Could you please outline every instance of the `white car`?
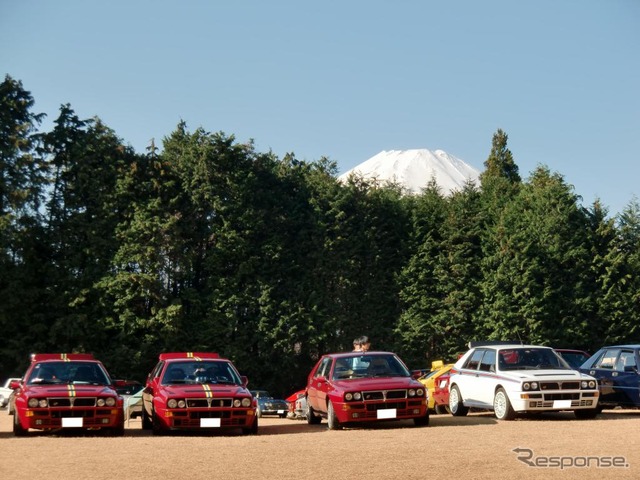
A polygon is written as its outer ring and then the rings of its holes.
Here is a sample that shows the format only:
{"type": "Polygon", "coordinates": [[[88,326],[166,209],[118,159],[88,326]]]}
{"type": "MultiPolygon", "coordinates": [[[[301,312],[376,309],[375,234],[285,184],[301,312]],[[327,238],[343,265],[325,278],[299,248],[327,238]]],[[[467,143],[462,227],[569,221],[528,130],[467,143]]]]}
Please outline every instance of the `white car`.
{"type": "Polygon", "coordinates": [[[0,409],[8,405],[10,396],[14,392],[9,386],[12,381],[19,381],[21,378],[8,378],[5,383],[4,386],[0,387],[0,409]]]}
{"type": "Polygon", "coordinates": [[[572,369],[552,348],[543,346],[511,344],[503,345],[493,343],[470,345],[471,349],[457,361],[450,373],[449,402],[450,411],[455,416],[465,416],[470,408],[493,410],[499,420],[511,420],[519,413],[572,410],[577,418],[594,418],[598,412],[597,407],[599,396],[597,379],[572,369]]]}

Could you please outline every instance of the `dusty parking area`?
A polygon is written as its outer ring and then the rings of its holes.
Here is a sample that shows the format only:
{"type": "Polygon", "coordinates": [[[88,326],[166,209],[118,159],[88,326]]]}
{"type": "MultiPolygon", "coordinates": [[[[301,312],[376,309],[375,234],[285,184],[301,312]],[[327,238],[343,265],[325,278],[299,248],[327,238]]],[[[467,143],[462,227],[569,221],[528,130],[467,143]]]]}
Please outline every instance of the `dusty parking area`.
{"type": "Polygon", "coordinates": [[[15,438],[11,431],[11,418],[5,409],[0,411],[0,478],[21,479],[111,479],[115,478],[242,479],[406,479],[437,478],[458,479],[570,478],[593,479],[609,478],[622,479],[640,478],[640,458],[638,432],[640,425],[640,411],[606,411],[595,420],[575,420],[571,413],[559,413],[498,423],[491,414],[477,413],[461,418],[433,415],[429,427],[415,428],[410,422],[394,422],[370,427],[328,432],[325,421],[319,426],[308,426],[305,421],[262,417],[258,436],[242,436],[240,432],[193,434],[158,437],[140,429],[140,420],[131,420],[122,438],[62,434],[44,434],[33,431],[25,438],[15,438]],[[539,465],[529,466],[525,461],[539,465]]]}

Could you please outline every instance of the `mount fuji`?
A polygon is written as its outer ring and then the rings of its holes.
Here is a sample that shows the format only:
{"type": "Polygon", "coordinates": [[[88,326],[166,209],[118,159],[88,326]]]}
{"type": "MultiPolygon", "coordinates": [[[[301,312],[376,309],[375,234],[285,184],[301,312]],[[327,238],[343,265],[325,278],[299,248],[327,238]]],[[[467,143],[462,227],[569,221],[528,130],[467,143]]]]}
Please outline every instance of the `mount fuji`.
{"type": "Polygon", "coordinates": [[[468,181],[474,182],[478,186],[480,172],[460,159],[441,150],[414,149],[410,150],[394,150],[381,152],[339,176],[339,180],[344,182],[352,173],[367,179],[376,180],[382,183],[389,182],[398,183],[411,193],[418,194],[426,187],[430,180],[434,179],[444,195],[448,195],[457,190],[461,190],[468,181]]]}

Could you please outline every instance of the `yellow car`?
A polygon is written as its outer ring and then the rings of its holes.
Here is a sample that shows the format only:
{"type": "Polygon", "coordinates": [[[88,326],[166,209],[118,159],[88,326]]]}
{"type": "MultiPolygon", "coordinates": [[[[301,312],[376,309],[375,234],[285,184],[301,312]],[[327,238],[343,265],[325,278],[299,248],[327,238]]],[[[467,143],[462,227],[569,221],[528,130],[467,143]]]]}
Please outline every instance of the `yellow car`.
{"type": "Polygon", "coordinates": [[[432,361],[431,371],[417,379],[423,384],[424,384],[429,393],[428,400],[428,406],[429,410],[434,411],[439,414],[448,413],[445,405],[436,405],[434,396],[436,383],[437,379],[442,375],[450,371],[454,364],[445,364],[442,360],[432,361]]]}

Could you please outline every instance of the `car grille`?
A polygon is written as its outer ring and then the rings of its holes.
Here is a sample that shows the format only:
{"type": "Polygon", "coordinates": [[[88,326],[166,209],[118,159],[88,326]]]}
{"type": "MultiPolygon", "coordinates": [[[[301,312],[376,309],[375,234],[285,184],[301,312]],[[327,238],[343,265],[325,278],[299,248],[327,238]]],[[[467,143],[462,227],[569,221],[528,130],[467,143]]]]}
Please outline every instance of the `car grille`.
{"type": "Polygon", "coordinates": [[[555,393],[549,394],[545,393],[544,396],[544,400],[546,401],[563,400],[579,400],[580,398],[580,394],[581,393],[578,392],[574,393],[555,393]]]}
{"type": "Polygon", "coordinates": [[[96,397],[53,397],[47,399],[48,405],[53,408],[78,407],[96,407],[96,397]]]}
{"type": "Polygon", "coordinates": [[[187,398],[186,400],[187,408],[231,408],[232,406],[233,399],[229,398],[187,398]]]}
{"type": "Polygon", "coordinates": [[[580,383],[575,381],[569,381],[565,382],[540,382],[540,388],[542,391],[549,390],[578,390],[580,387],[580,383]]]}
{"type": "Polygon", "coordinates": [[[363,398],[365,402],[370,401],[383,401],[397,399],[403,399],[407,398],[407,390],[387,390],[382,391],[363,391],[363,398]]]}
{"type": "MultiPolygon", "coordinates": [[[[529,401],[529,408],[553,408],[553,401],[529,401]]],[[[571,400],[571,407],[590,407],[594,405],[594,400],[571,400]]]]}

